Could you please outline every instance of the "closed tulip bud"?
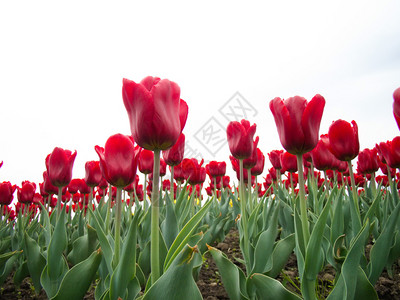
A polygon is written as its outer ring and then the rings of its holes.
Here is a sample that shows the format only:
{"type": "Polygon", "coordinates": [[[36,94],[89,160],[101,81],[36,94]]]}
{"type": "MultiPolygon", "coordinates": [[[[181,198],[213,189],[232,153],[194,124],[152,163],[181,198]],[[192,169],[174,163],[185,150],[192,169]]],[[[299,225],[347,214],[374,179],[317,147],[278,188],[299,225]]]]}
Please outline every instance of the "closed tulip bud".
{"type": "Polygon", "coordinates": [[[36,188],[36,184],[32,182],[27,181],[23,181],[21,187],[17,187],[18,191],[17,192],[17,197],[19,202],[22,203],[32,203],[35,194],[36,188]]]}
{"type": "Polygon", "coordinates": [[[400,130],[400,87],[396,89],[393,94],[394,101],[393,106],[393,113],[397,124],[400,130]]]}
{"type": "Polygon", "coordinates": [[[139,83],[123,78],[123,84],[122,93],[124,104],[128,114],[132,135],[137,144],[143,148],[149,150],[166,150],[172,147],[177,141],[185,125],[188,113],[188,107],[185,101],[180,98],[180,87],[175,83],[166,79],[161,80],[160,78],[148,76],[139,83]]]}
{"type": "Polygon", "coordinates": [[[226,163],[224,162],[210,161],[210,163],[206,165],[206,171],[209,176],[213,178],[216,177],[220,177],[225,175],[226,171],[226,163]]]}
{"type": "Polygon", "coordinates": [[[272,150],[268,155],[270,161],[272,165],[276,170],[280,170],[282,168],[281,163],[280,155],[281,156],[283,152],[283,150],[272,150]]]}
{"type": "Polygon", "coordinates": [[[11,185],[11,183],[9,182],[2,182],[4,183],[0,183],[0,204],[3,205],[9,205],[11,204],[14,197],[13,195],[17,187],[15,186],[17,185],[11,185]]]}
{"type": "Polygon", "coordinates": [[[242,120],[240,123],[236,121],[230,122],[227,127],[227,138],[229,147],[232,155],[237,159],[244,159],[248,158],[252,155],[253,151],[253,146],[254,144],[253,139],[256,129],[256,123],[250,126],[250,122],[246,120],[242,120]]]}
{"type": "Polygon", "coordinates": [[[316,94],[309,103],[305,98],[298,96],[291,97],[285,100],[278,97],[270,101],[269,107],[274,117],[280,140],[283,147],[291,154],[302,154],[311,151],[317,144],[319,137],[319,132],[320,124],[325,104],[325,100],[321,95],[316,94]]]}
{"type": "Polygon", "coordinates": [[[315,168],[322,171],[330,169],[337,169],[338,161],[337,159],[332,153],[329,149],[329,139],[327,134],[323,135],[321,135],[321,137],[317,144],[317,145],[311,152],[311,157],[315,168]]]}
{"type": "Polygon", "coordinates": [[[108,138],[104,148],[95,145],[95,150],[99,156],[100,160],[100,166],[103,176],[108,182],[114,186],[123,188],[131,183],[135,180],[138,157],[141,149],[135,146],[132,138],[122,134],[115,134],[108,138]]]}
{"type": "Polygon", "coordinates": [[[94,187],[98,185],[102,179],[102,174],[100,168],[100,162],[98,161],[89,161],[85,163],[85,177],[84,179],[86,183],[89,187],[94,187]]]}
{"type": "Polygon", "coordinates": [[[138,167],[140,172],[144,174],[149,174],[153,172],[154,159],[154,155],[153,151],[144,149],[142,149],[138,159],[138,167]]]}
{"type": "Polygon", "coordinates": [[[44,181],[43,182],[43,192],[44,192],[48,194],[57,194],[58,192],[58,188],[52,184],[48,176],[48,175],[47,171],[44,171],[43,176],[44,181]]]}
{"type": "Polygon", "coordinates": [[[68,186],[68,189],[69,193],[74,194],[78,193],[80,191],[82,182],[82,179],[78,178],[75,178],[71,180],[68,186]]]}
{"type": "Polygon", "coordinates": [[[165,162],[161,157],[160,162],[159,176],[162,177],[166,175],[166,164],[165,162]]]}
{"type": "Polygon", "coordinates": [[[381,152],[387,164],[390,168],[400,168],[400,136],[396,136],[392,141],[382,142],[379,145],[380,152],[381,152]]]}
{"type": "Polygon", "coordinates": [[[186,179],[191,185],[201,184],[205,181],[206,177],[206,171],[204,167],[201,167],[205,160],[203,160],[199,163],[197,159],[193,158],[191,159],[187,159],[187,158],[182,161],[182,169],[186,179]]]}
{"type": "Polygon", "coordinates": [[[259,137],[257,136],[253,143],[253,150],[251,156],[248,158],[243,160],[243,168],[245,169],[249,169],[253,168],[256,165],[257,161],[257,148],[259,140],[259,137]]]}
{"type": "Polygon", "coordinates": [[[329,140],[330,150],[334,156],[338,159],[342,161],[349,161],[358,156],[359,150],[358,127],[356,122],[352,120],[351,124],[343,120],[339,119],[340,120],[335,121],[330,125],[328,133],[329,140]]]}
{"type": "Polygon", "coordinates": [[[182,133],[175,144],[169,149],[167,150],[162,151],[162,155],[166,164],[170,166],[175,166],[182,162],[184,156],[185,142],[185,135],[182,133]]]}
{"type": "Polygon", "coordinates": [[[262,174],[264,168],[265,158],[264,154],[262,152],[258,147],[257,150],[257,162],[255,166],[251,169],[251,173],[252,175],[257,176],[262,174]]]}
{"type": "Polygon", "coordinates": [[[297,159],[296,155],[294,155],[288,152],[284,152],[281,156],[281,164],[282,168],[281,172],[283,173],[287,171],[291,173],[297,171],[297,159]]]}
{"type": "Polygon", "coordinates": [[[357,169],[359,173],[364,174],[370,174],[375,172],[379,170],[379,167],[377,150],[375,148],[373,149],[365,149],[359,152],[357,164],[357,169]]]}
{"type": "Polygon", "coordinates": [[[72,178],[72,170],[75,159],[77,152],[72,153],[70,150],[65,150],[61,148],[56,147],[50,155],[46,159],[46,163],[47,171],[50,181],[54,186],[59,187],[63,187],[68,185],[72,178]]]}

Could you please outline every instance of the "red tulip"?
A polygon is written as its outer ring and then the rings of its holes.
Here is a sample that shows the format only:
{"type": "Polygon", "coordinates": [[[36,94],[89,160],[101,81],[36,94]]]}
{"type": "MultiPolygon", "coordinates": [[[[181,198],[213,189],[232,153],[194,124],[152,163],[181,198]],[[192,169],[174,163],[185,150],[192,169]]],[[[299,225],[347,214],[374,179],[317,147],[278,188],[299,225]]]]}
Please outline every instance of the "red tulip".
{"type": "Polygon", "coordinates": [[[161,158],[160,159],[160,163],[159,176],[162,177],[166,175],[166,165],[165,161],[161,158]]]}
{"type": "Polygon", "coordinates": [[[183,159],[184,155],[185,143],[185,135],[182,133],[179,137],[177,141],[170,149],[162,151],[162,155],[167,165],[171,166],[175,166],[179,164],[183,159]]]}
{"type": "Polygon", "coordinates": [[[21,203],[32,203],[35,194],[36,188],[36,184],[32,182],[27,181],[23,181],[21,187],[17,187],[17,193],[18,201],[21,203]]]}
{"type": "Polygon", "coordinates": [[[377,150],[376,148],[372,149],[365,149],[359,152],[357,164],[357,169],[359,173],[364,174],[369,174],[374,173],[379,170],[379,165],[378,161],[379,161],[378,157],[377,150]]]}
{"type": "Polygon", "coordinates": [[[359,151],[358,127],[356,122],[352,120],[351,124],[343,120],[339,119],[340,120],[335,121],[330,125],[328,133],[329,140],[330,150],[334,155],[338,159],[342,161],[349,161],[353,159],[358,155],[359,151]]]}
{"type": "Polygon", "coordinates": [[[382,142],[379,145],[380,152],[381,152],[387,164],[391,168],[400,168],[400,136],[396,136],[392,141],[382,142]]]}
{"type": "Polygon", "coordinates": [[[138,156],[140,152],[140,148],[134,146],[134,143],[131,137],[121,134],[115,134],[108,138],[104,148],[95,145],[95,150],[99,156],[100,160],[100,166],[104,178],[111,184],[117,187],[125,187],[135,180],[137,166],[138,156]]]}
{"type": "Polygon", "coordinates": [[[243,160],[243,168],[246,169],[250,169],[254,167],[256,165],[257,161],[257,148],[259,140],[259,137],[257,136],[253,143],[253,149],[252,153],[250,157],[243,160]]]}
{"type": "Polygon", "coordinates": [[[48,175],[47,171],[44,171],[43,176],[44,181],[43,182],[43,191],[48,194],[57,194],[58,192],[58,188],[51,183],[49,178],[48,175]]]}
{"type": "Polygon", "coordinates": [[[337,169],[338,164],[338,160],[337,159],[332,153],[329,149],[329,139],[327,134],[323,134],[325,135],[321,135],[321,137],[317,144],[317,145],[311,152],[311,157],[315,168],[322,171],[330,169],[337,169]]]}
{"type": "Polygon", "coordinates": [[[11,204],[14,197],[13,194],[15,191],[17,187],[16,185],[11,185],[11,183],[9,182],[2,182],[4,183],[0,183],[0,204],[3,205],[9,205],[11,204]]]}
{"type": "Polygon", "coordinates": [[[3,163],[3,161],[1,161],[0,164],[0,169],[2,167],[3,163]]]}
{"type": "Polygon", "coordinates": [[[206,172],[209,176],[213,178],[216,177],[220,177],[225,175],[226,171],[226,163],[224,162],[210,161],[210,163],[206,165],[206,172]]]}
{"type": "Polygon", "coordinates": [[[270,101],[269,107],[274,117],[281,143],[284,148],[291,154],[302,154],[310,151],[316,146],[318,141],[320,124],[325,104],[325,100],[321,95],[316,94],[309,103],[305,98],[298,96],[291,97],[285,100],[278,97],[270,101]]]}
{"type": "Polygon", "coordinates": [[[56,147],[51,154],[47,156],[46,161],[47,172],[51,183],[57,187],[63,187],[68,185],[71,180],[72,176],[72,170],[74,162],[77,152],[72,153],[70,150],[65,150],[61,148],[56,147]]]}
{"type": "Polygon", "coordinates": [[[265,157],[261,150],[258,147],[257,150],[257,162],[255,166],[251,169],[251,174],[255,176],[261,175],[264,169],[265,157]]]}
{"type": "Polygon", "coordinates": [[[82,180],[83,179],[75,178],[71,180],[68,186],[68,190],[71,194],[75,194],[79,192],[81,188],[82,180]]]}
{"type": "Polygon", "coordinates": [[[240,159],[244,159],[248,158],[252,155],[253,149],[253,137],[255,133],[256,129],[256,123],[250,126],[250,122],[246,120],[242,120],[240,123],[236,121],[230,122],[227,127],[227,135],[228,143],[231,153],[235,158],[240,159]]]}
{"type": "Polygon", "coordinates": [[[153,172],[154,158],[154,153],[150,150],[142,149],[138,159],[138,167],[140,172],[144,174],[149,174],[153,172]]]}
{"type": "Polygon", "coordinates": [[[100,169],[100,162],[98,161],[89,161],[85,163],[85,177],[84,179],[86,183],[89,187],[94,187],[98,185],[102,179],[102,173],[100,169]]]}
{"type": "Polygon", "coordinates": [[[393,94],[394,101],[393,106],[393,113],[397,124],[400,130],[400,87],[396,89],[393,94]]]}
{"type": "Polygon", "coordinates": [[[145,78],[139,83],[127,79],[123,79],[123,83],[122,94],[125,107],[127,111],[130,122],[131,131],[134,139],[140,147],[150,150],[165,150],[171,148],[177,141],[185,125],[189,108],[184,100],[180,99],[180,89],[177,84],[167,79],[160,80],[160,78],[150,76],[145,78]]]}
{"type": "Polygon", "coordinates": [[[230,177],[228,176],[223,176],[222,179],[222,186],[225,188],[229,188],[229,189],[231,188],[229,182],[230,184],[230,177]]]}
{"type": "Polygon", "coordinates": [[[287,171],[291,173],[297,171],[297,159],[296,155],[294,155],[288,152],[284,152],[281,156],[281,162],[282,168],[281,172],[283,173],[287,171]]]}
{"type": "Polygon", "coordinates": [[[270,161],[272,165],[276,170],[280,170],[282,168],[281,163],[280,157],[283,152],[283,150],[272,150],[268,155],[270,161]]]}
{"type": "Polygon", "coordinates": [[[179,164],[175,166],[174,167],[174,180],[176,180],[178,182],[183,183],[185,179],[185,178],[182,168],[182,163],[179,164]]]}
{"type": "Polygon", "coordinates": [[[201,184],[205,181],[206,177],[206,171],[204,167],[201,167],[205,160],[201,160],[200,164],[196,158],[189,159],[187,158],[182,161],[182,169],[186,179],[191,185],[200,184],[201,184]]]}

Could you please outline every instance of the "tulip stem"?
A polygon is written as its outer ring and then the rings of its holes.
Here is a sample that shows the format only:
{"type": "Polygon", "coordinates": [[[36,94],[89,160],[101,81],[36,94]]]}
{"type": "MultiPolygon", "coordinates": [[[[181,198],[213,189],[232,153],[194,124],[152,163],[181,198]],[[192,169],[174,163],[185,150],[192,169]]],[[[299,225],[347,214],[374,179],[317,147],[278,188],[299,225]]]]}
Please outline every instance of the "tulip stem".
{"type": "Polygon", "coordinates": [[[348,165],[349,175],[350,173],[351,187],[354,205],[355,209],[356,217],[355,219],[352,215],[352,223],[354,236],[358,233],[361,228],[361,220],[359,207],[358,200],[358,196],[355,183],[354,175],[352,167],[351,161],[347,161],[348,165]]]}
{"type": "Polygon", "coordinates": [[[154,150],[153,180],[152,192],[151,203],[151,254],[150,258],[151,268],[151,281],[152,285],[157,281],[160,276],[159,250],[159,181],[160,159],[160,150],[154,150]]]}
{"type": "MultiPolygon", "coordinates": [[[[307,204],[305,196],[305,186],[303,168],[303,158],[302,154],[297,154],[297,161],[298,173],[299,185],[300,207],[300,215],[304,240],[304,246],[307,247],[310,236],[308,220],[307,213],[307,204]]],[[[294,193],[294,191],[291,192],[294,193]]]]}
{"type": "Polygon", "coordinates": [[[57,207],[57,219],[58,221],[61,212],[61,208],[62,192],[62,187],[58,187],[58,192],[57,207]]]}
{"type": "Polygon", "coordinates": [[[370,185],[372,192],[373,200],[375,199],[376,193],[375,177],[375,172],[372,172],[371,174],[370,185]]]}
{"type": "Polygon", "coordinates": [[[108,206],[106,220],[106,233],[108,234],[110,230],[110,225],[111,219],[110,215],[111,213],[112,195],[112,186],[110,183],[109,187],[108,196],[108,202],[107,204],[108,206]]]}
{"type": "Polygon", "coordinates": [[[144,210],[147,211],[148,207],[147,198],[146,200],[147,196],[147,174],[144,174],[144,185],[143,190],[144,188],[144,192],[143,195],[144,193],[143,200],[144,210]]]}
{"type": "Polygon", "coordinates": [[[248,181],[248,196],[249,206],[249,210],[250,214],[251,214],[253,210],[252,193],[251,176],[251,169],[247,169],[248,181]]]}
{"type": "Polygon", "coordinates": [[[217,194],[217,182],[216,177],[213,177],[214,191],[215,199],[218,199],[217,194]]]}
{"type": "Polygon", "coordinates": [[[243,231],[243,252],[246,264],[246,268],[249,273],[250,269],[250,265],[248,260],[249,258],[249,253],[248,246],[250,242],[249,239],[247,229],[247,220],[246,203],[244,193],[244,184],[243,163],[243,159],[239,159],[240,182],[239,185],[239,193],[241,209],[241,227],[243,231]]]}
{"type": "Polygon", "coordinates": [[[117,187],[117,193],[115,203],[116,201],[116,205],[115,226],[115,237],[114,258],[114,266],[117,266],[119,261],[120,253],[120,231],[121,223],[122,205],[121,200],[122,189],[121,187],[117,187]]]}
{"type": "Polygon", "coordinates": [[[171,202],[174,203],[174,175],[174,166],[172,166],[170,167],[171,177],[170,188],[171,202]]]}

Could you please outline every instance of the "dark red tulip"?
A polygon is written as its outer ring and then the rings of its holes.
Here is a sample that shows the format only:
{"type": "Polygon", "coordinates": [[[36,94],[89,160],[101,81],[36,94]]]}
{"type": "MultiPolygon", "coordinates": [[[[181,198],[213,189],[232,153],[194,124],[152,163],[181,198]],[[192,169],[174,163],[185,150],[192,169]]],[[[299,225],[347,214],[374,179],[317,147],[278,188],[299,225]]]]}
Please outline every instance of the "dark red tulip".
{"type": "Polygon", "coordinates": [[[79,178],[75,178],[71,180],[68,186],[68,190],[71,194],[75,194],[79,192],[81,188],[82,181],[83,180],[79,178]]]}
{"type": "Polygon", "coordinates": [[[135,180],[138,157],[141,149],[139,147],[135,147],[132,137],[121,134],[115,134],[108,138],[104,148],[95,145],[95,150],[99,156],[100,160],[100,166],[104,178],[111,184],[116,187],[125,187],[135,180]]]}
{"type": "Polygon", "coordinates": [[[255,166],[251,169],[251,173],[254,177],[255,176],[261,175],[264,169],[265,157],[261,150],[258,147],[257,149],[257,162],[255,166]]]}
{"type": "Polygon", "coordinates": [[[305,98],[298,96],[291,97],[285,100],[278,97],[270,101],[269,107],[274,117],[281,143],[284,148],[291,154],[302,154],[311,151],[317,144],[319,137],[319,132],[320,124],[325,104],[325,100],[321,95],[316,94],[309,103],[305,98]]]}
{"type": "Polygon", "coordinates": [[[65,150],[61,148],[56,147],[51,154],[47,156],[46,161],[47,172],[51,183],[57,187],[63,187],[68,185],[72,178],[72,170],[75,159],[77,152],[72,153],[70,150],[65,150]]]}
{"type": "Polygon", "coordinates": [[[334,155],[338,159],[342,161],[349,161],[358,156],[359,150],[358,127],[356,122],[352,120],[351,124],[346,121],[339,119],[331,124],[329,128],[328,135],[329,140],[330,150],[334,155]]]}
{"type": "Polygon", "coordinates": [[[182,162],[184,156],[185,142],[185,135],[182,133],[179,137],[177,141],[170,149],[162,151],[162,155],[167,165],[171,166],[175,166],[182,162]]]}
{"type": "Polygon", "coordinates": [[[174,167],[174,180],[176,180],[178,182],[183,183],[185,179],[185,178],[182,168],[182,163],[179,164],[175,166],[174,167]]]}
{"type": "Polygon", "coordinates": [[[185,101],[180,98],[180,87],[175,83],[166,79],[161,80],[160,78],[148,76],[139,83],[123,78],[122,94],[125,107],[128,113],[132,135],[137,144],[148,150],[165,150],[171,148],[177,141],[185,125],[188,113],[188,107],[185,101]]]}
{"type": "Polygon", "coordinates": [[[330,169],[337,169],[338,164],[338,160],[337,159],[332,153],[329,149],[329,139],[327,134],[323,134],[325,135],[321,135],[321,137],[317,144],[317,145],[311,152],[311,157],[315,168],[322,171],[330,169]]]}
{"type": "Polygon", "coordinates": [[[100,167],[100,162],[98,161],[89,161],[85,163],[85,177],[84,179],[86,184],[90,187],[94,187],[98,185],[102,179],[102,173],[100,167]]]}
{"type": "Polygon", "coordinates": [[[393,106],[393,113],[397,124],[400,130],[400,87],[396,89],[393,94],[394,101],[393,106]]]}
{"type": "Polygon", "coordinates": [[[159,176],[162,177],[166,175],[166,165],[165,161],[161,158],[160,159],[160,163],[159,176]]]}
{"type": "Polygon", "coordinates": [[[0,164],[0,169],[2,167],[3,163],[3,161],[1,161],[0,164]]]}
{"type": "Polygon", "coordinates": [[[282,168],[281,163],[280,155],[281,156],[283,152],[283,150],[272,150],[268,155],[270,161],[272,165],[276,170],[280,170],[282,168]]]}
{"type": "Polygon", "coordinates": [[[35,194],[36,188],[36,184],[32,182],[27,181],[23,181],[21,187],[17,187],[17,197],[19,202],[22,203],[32,203],[35,194]]]}
{"type": "Polygon", "coordinates": [[[14,197],[13,194],[15,191],[17,187],[16,185],[11,185],[11,183],[9,182],[5,182],[5,181],[2,183],[0,183],[0,204],[3,205],[9,205],[11,204],[14,197]]]}
{"type": "Polygon", "coordinates": [[[154,155],[153,151],[144,149],[142,149],[138,159],[138,167],[140,172],[144,174],[149,174],[153,172],[154,159],[154,155]]]}
{"type": "Polygon", "coordinates": [[[269,169],[268,168],[268,172],[271,178],[271,180],[276,181],[278,180],[277,175],[277,170],[273,167],[269,169]]]}
{"type": "Polygon", "coordinates": [[[379,160],[377,152],[378,152],[376,148],[372,148],[374,149],[365,149],[359,152],[357,164],[357,171],[362,174],[369,174],[374,173],[379,170],[379,160]]]}
{"type": "Polygon", "coordinates": [[[236,121],[230,122],[227,127],[227,137],[228,143],[231,153],[235,158],[240,159],[244,159],[248,158],[252,155],[253,149],[253,143],[254,145],[253,139],[256,129],[256,123],[250,126],[250,122],[246,120],[242,120],[240,123],[236,121]]]}
{"type": "Polygon", "coordinates": [[[99,188],[102,189],[102,190],[107,188],[108,187],[108,183],[102,175],[102,178],[98,185],[99,188]]]}
{"type": "Polygon", "coordinates": [[[206,171],[209,176],[213,178],[216,177],[220,177],[225,175],[226,171],[226,163],[224,162],[210,161],[209,164],[206,165],[206,171]]]}
{"type": "Polygon", "coordinates": [[[284,152],[281,156],[281,164],[282,168],[281,172],[283,173],[287,171],[291,173],[297,171],[297,159],[296,155],[294,155],[288,152],[284,152]]]}
{"type": "Polygon", "coordinates": [[[48,175],[47,171],[44,171],[43,176],[44,181],[43,182],[43,192],[44,192],[48,194],[57,194],[58,192],[58,188],[52,184],[48,176],[48,175]]]}
{"type": "Polygon", "coordinates": [[[91,190],[90,187],[89,187],[84,179],[81,179],[81,183],[80,188],[79,190],[81,194],[89,194],[91,190]]]}
{"type": "Polygon", "coordinates": [[[400,168],[400,136],[396,136],[392,141],[382,142],[379,145],[379,149],[387,164],[390,168],[400,168]]]}
{"type": "Polygon", "coordinates": [[[254,141],[253,144],[253,149],[252,153],[250,157],[243,160],[243,168],[246,169],[250,169],[254,167],[257,163],[257,148],[259,140],[259,137],[257,136],[254,141]]]}
{"type": "Polygon", "coordinates": [[[186,179],[191,185],[201,184],[205,181],[206,177],[206,171],[204,167],[201,167],[205,160],[203,160],[199,163],[197,159],[195,158],[190,158],[192,159],[185,158],[182,162],[182,169],[186,179]]]}

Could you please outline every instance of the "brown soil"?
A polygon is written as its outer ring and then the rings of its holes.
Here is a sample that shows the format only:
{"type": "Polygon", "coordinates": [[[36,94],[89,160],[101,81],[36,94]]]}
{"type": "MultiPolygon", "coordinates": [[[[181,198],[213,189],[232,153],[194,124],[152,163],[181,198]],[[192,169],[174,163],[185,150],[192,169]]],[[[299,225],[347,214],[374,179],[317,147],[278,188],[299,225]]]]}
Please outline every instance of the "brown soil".
{"type": "MultiPolygon", "coordinates": [[[[204,299],[209,300],[224,300],[229,298],[225,290],[216,265],[210,255],[206,255],[206,259],[200,272],[197,284],[204,299]]],[[[26,278],[19,287],[15,287],[13,283],[12,276],[10,276],[0,289],[0,300],[13,300],[17,299],[28,300],[28,299],[41,300],[47,299],[46,293],[42,290],[39,295],[36,295],[32,284],[30,278],[26,278]]],[[[385,270],[375,286],[379,299],[395,300],[400,298],[400,268],[399,263],[394,265],[393,278],[389,277],[385,270]]],[[[299,286],[296,257],[292,253],[284,269],[277,279],[287,288],[295,293],[299,293],[299,286]]],[[[226,254],[230,260],[244,270],[244,266],[236,261],[234,257],[242,258],[239,245],[238,230],[231,230],[224,241],[213,246],[217,248],[226,254]]],[[[318,281],[319,285],[319,294],[323,299],[328,295],[332,288],[332,283],[335,276],[335,271],[331,266],[327,266],[319,275],[318,281]]],[[[87,294],[84,299],[89,300],[94,299],[93,291],[93,287],[87,294]]]]}

